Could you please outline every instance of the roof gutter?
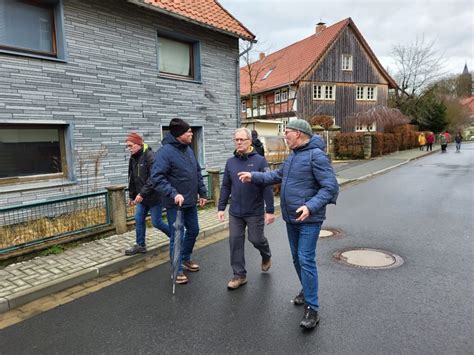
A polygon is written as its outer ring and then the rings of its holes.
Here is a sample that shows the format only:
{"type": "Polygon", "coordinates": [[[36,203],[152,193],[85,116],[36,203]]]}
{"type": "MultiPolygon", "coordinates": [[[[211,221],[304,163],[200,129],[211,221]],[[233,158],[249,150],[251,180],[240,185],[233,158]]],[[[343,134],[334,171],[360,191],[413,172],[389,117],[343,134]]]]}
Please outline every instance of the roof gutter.
{"type": "Polygon", "coordinates": [[[192,23],[205,28],[234,37],[249,41],[256,41],[249,37],[243,36],[233,32],[223,30],[207,24],[191,19],[190,18],[158,7],[153,5],[144,3],[143,0],[125,0],[129,3],[157,12],[182,20],[186,22],[192,23]]]}

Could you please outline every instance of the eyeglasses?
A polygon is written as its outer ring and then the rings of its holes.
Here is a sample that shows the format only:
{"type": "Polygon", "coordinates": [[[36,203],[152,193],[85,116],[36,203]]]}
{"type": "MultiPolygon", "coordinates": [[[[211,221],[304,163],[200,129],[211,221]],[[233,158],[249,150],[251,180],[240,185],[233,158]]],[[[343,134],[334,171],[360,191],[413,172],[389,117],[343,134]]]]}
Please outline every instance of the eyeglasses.
{"type": "Polygon", "coordinates": [[[294,132],[299,132],[295,130],[285,130],[284,135],[287,135],[294,132]]]}
{"type": "Polygon", "coordinates": [[[135,144],[126,144],[126,148],[129,149],[133,148],[135,144]]]}
{"type": "Polygon", "coordinates": [[[243,139],[241,138],[237,138],[233,140],[236,142],[242,142],[244,141],[251,140],[247,138],[243,139]]]}

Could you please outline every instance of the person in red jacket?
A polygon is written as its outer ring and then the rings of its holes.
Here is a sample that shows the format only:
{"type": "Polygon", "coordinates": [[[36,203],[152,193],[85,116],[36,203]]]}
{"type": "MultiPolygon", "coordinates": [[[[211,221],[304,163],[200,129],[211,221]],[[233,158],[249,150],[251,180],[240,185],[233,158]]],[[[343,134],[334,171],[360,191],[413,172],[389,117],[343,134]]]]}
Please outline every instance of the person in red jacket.
{"type": "Polygon", "coordinates": [[[433,132],[429,132],[426,137],[426,151],[432,151],[432,145],[433,145],[435,140],[435,136],[434,136],[433,132]]]}

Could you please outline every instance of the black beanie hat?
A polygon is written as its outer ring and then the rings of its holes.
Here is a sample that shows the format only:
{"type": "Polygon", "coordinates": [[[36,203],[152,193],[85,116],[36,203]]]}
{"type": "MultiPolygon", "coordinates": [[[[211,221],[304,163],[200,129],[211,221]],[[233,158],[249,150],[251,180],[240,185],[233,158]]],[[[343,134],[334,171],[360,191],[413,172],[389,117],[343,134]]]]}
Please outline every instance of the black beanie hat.
{"type": "Polygon", "coordinates": [[[183,120],[179,118],[173,118],[170,122],[169,126],[170,130],[170,132],[174,137],[178,137],[180,136],[189,130],[190,126],[188,123],[183,120]]]}

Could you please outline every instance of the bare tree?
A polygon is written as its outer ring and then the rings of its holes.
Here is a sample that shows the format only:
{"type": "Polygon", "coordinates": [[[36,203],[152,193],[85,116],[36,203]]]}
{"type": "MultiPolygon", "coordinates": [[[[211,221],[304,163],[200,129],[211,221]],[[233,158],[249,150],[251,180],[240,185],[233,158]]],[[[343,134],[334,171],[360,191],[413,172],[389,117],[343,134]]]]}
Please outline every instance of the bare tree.
{"type": "Polygon", "coordinates": [[[418,94],[424,89],[435,81],[439,79],[446,74],[444,68],[445,63],[442,55],[437,52],[434,41],[426,43],[424,37],[416,39],[414,43],[407,45],[397,45],[393,47],[392,52],[393,58],[395,62],[396,72],[394,76],[399,86],[395,93],[395,102],[397,107],[400,107],[406,97],[411,98],[418,94]]]}
{"type": "MultiPolygon", "coordinates": [[[[269,57],[259,55],[265,52],[260,44],[257,48],[254,44],[247,42],[241,42],[240,48],[240,52],[245,54],[241,56],[242,71],[243,79],[248,81],[249,87],[248,100],[250,104],[251,116],[254,116],[254,108],[253,101],[255,97],[255,92],[257,92],[259,88],[259,84],[262,79],[264,72],[268,73],[272,69],[271,64],[276,59],[269,60],[269,57]]],[[[257,106],[259,106],[260,102],[257,102],[257,106]]]]}

